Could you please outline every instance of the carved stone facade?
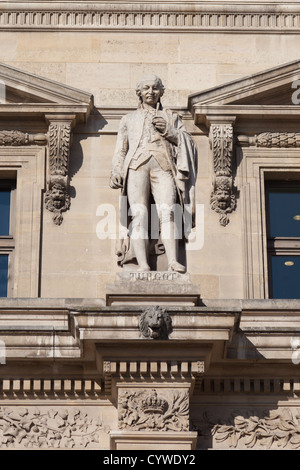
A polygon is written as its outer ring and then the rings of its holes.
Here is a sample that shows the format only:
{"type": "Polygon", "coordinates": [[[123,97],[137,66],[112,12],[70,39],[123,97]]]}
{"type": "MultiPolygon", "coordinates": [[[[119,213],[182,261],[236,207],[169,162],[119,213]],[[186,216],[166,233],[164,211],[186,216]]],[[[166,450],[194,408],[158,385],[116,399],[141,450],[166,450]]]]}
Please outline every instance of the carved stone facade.
{"type": "Polygon", "coordinates": [[[236,189],[233,183],[232,167],[233,151],[233,128],[232,124],[211,124],[210,132],[211,134],[211,145],[213,157],[214,174],[213,189],[211,196],[211,208],[219,214],[219,221],[221,225],[226,226],[229,222],[228,214],[234,210],[236,206],[236,189]]]}
{"type": "Polygon", "coordinates": [[[158,339],[156,340],[164,339],[168,339],[169,334],[172,332],[172,321],[170,316],[167,311],[163,308],[158,306],[152,306],[146,307],[141,315],[139,324],[142,336],[145,339],[158,339]]]}
{"type": "Polygon", "coordinates": [[[2,130],[0,133],[0,146],[18,146],[32,144],[38,144],[42,145],[46,143],[47,139],[46,135],[41,134],[33,135],[19,131],[13,130],[7,130],[9,131],[2,130]]]}
{"type": "MultiPolygon", "coordinates": [[[[7,261],[7,297],[0,297],[0,450],[136,450],[193,452],[201,449],[282,450],[300,448],[300,300],[272,298],[267,205],[268,181],[292,182],[295,187],[300,181],[299,82],[300,72],[299,53],[300,7],[295,2],[274,0],[267,2],[208,1],[156,2],[152,0],[123,2],[89,1],[23,2],[0,2],[0,194],[9,194],[7,235],[0,235],[0,264],[7,261]],[[160,97],[162,107],[197,148],[197,180],[191,192],[189,168],[180,165],[181,174],[174,174],[185,198],[188,190],[190,198],[181,226],[189,216],[196,225],[178,239],[178,262],[187,268],[185,273],[170,270],[159,239],[150,250],[152,270],[138,269],[134,262],[120,270],[115,261],[116,243],[120,236],[119,206],[127,207],[127,194],[110,191],[109,180],[120,122],[130,126],[140,104],[134,88],[140,78],[151,73],[161,77],[165,87],[160,97]]],[[[300,251],[300,237],[293,237],[285,254],[297,262],[300,251]]],[[[177,134],[166,133],[160,143],[180,147],[177,134]]],[[[126,228],[131,231],[130,212],[126,212],[126,228]]],[[[125,138],[119,151],[126,154],[128,142],[125,138]]],[[[299,212],[292,218],[298,231],[299,212]]],[[[282,255],[285,236],[278,241],[282,255]]],[[[163,111],[153,107],[152,113],[163,111]]]]}
{"type": "Polygon", "coordinates": [[[162,12],[158,11],[158,2],[148,2],[155,4],[136,10],[133,5],[129,5],[125,2],[115,5],[108,2],[95,2],[92,10],[82,2],[77,2],[75,11],[66,3],[61,10],[57,7],[40,4],[36,9],[31,6],[25,10],[22,5],[8,5],[0,15],[1,28],[6,29],[59,29],[75,31],[96,30],[113,30],[120,28],[131,31],[143,28],[147,30],[188,31],[237,31],[262,32],[266,30],[279,34],[283,29],[291,32],[296,31],[300,24],[300,15],[298,5],[293,4],[293,8],[287,11],[277,5],[276,13],[269,4],[269,9],[263,10],[257,5],[244,4],[237,7],[235,11],[231,9],[226,10],[226,5],[222,5],[223,9],[218,5],[194,5],[192,11],[187,7],[179,8],[176,3],[165,6],[162,12]]]}
{"type": "Polygon", "coordinates": [[[64,408],[60,407],[47,409],[32,406],[28,408],[22,407],[5,406],[0,408],[0,448],[15,449],[71,449],[75,447],[79,449],[88,449],[95,443],[99,444],[99,432],[101,428],[101,423],[100,418],[89,417],[88,413],[79,408],[72,407],[64,408]]]}
{"type": "Polygon", "coordinates": [[[129,391],[127,390],[119,394],[118,414],[119,418],[119,428],[124,430],[147,431],[189,431],[189,397],[188,392],[165,392],[159,395],[156,390],[147,391],[143,390],[138,392],[133,390],[129,391]]]}

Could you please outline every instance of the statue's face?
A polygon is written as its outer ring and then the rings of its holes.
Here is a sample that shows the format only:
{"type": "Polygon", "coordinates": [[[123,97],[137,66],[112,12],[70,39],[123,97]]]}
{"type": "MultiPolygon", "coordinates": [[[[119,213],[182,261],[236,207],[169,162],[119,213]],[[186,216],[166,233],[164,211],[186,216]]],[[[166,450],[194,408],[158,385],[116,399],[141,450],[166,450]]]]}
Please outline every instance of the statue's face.
{"type": "Polygon", "coordinates": [[[155,107],[158,102],[161,95],[161,91],[156,82],[151,80],[143,82],[140,90],[141,92],[141,96],[143,103],[145,103],[153,107],[155,107]]]}

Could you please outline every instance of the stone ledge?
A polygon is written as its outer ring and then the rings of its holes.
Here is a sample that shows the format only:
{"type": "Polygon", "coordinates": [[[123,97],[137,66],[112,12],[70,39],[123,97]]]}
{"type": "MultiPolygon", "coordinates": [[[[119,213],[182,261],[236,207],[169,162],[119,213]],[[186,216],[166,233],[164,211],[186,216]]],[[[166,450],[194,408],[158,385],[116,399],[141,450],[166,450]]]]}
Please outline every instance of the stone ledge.
{"type": "Polygon", "coordinates": [[[196,449],[197,436],[197,432],[162,432],[152,431],[148,432],[120,431],[110,431],[111,445],[111,450],[153,450],[157,451],[162,450],[192,450],[196,449]]]}

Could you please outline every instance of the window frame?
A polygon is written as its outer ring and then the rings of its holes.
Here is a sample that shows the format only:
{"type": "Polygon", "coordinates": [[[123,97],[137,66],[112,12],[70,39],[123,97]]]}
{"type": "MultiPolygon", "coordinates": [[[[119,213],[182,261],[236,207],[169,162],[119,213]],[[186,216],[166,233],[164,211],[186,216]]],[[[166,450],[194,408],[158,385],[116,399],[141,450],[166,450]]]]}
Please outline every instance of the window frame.
{"type": "Polygon", "coordinates": [[[16,188],[17,184],[16,179],[17,175],[14,171],[15,176],[16,177],[12,178],[11,172],[4,171],[0,171],[0,190],[6,188],[10,190],[10,205],[9,228],[9,235],[0,235],[0,255],[8,255],[8,267],[7,290],[7,297],[13,297],[14,264],[15,240],[15,222],[16,200],[16,188]]]}
{"type": "Polygon", "coordinates": [[[240,195],[243,223],[242,221],[242,234],[244,258],[244,298],[249,299],[270,299],[269,284],[270,286],[268,266],[268,233],[267,226],[265,180],[284,180],[289,179],[300,180],[300,148],[266,148],[254,147],[237,147],[237,164],[236,185],[241,188],[240,195]]]}
{"type": "Polygon", "coordinates": [[[300,256],[300,237],[286,237],[288,236],[271,237],[270,232],[270,221],[269,198],[268,196],[271,186],[284,189],[286,188],[293,189],[293,188],[300,190],[300,181],[295,178],[296,174],[294,174],[284,181],[275,179],[266,179],[265,182],[266,206],[265,204],[266,215],[267,237],[268,266],[269,294],[269,298],[274,298],[273,290],[272,267],[272,256],[300,256]],[[295,182],[299,183],[297,188],[295,182]]]}
{"type": "Polygon", "coordinates": [[[9,275],[7,297],[40,297],[41,255],[41,232],[43,212],[43,194],[45,190],[46,182],[45,174],[46,168],[46,147],[35,146],[25,147],[5,147],[0,147],[0,179],[15,179],[16,187],[12,195],[11,207],[12,223],[9,237],[0,238],[0,253],[9,255],[9,275]]]}

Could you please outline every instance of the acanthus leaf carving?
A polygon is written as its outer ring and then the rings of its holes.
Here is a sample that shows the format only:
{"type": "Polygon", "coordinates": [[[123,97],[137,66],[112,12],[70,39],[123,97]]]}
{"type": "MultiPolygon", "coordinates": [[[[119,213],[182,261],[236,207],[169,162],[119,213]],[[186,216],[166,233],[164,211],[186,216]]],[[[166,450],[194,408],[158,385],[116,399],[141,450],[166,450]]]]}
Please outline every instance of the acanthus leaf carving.
{"type": "Polygon", "coordinates": [[[49,165],[51,174],[66,176],[68,173],[68,169],[69,153],[71,138],[71,123],[63,123],[51,122],[49,128],[49,165]]]}
{"type": "Polygon", "coordinates": [[[157,391],[154,389],[150,391],[145,390],[141,391],[119,391],[119,404],[118,408],[119,422],[119,428],[122,429],[141,431],[141,430],[150,431],[189,431],[189,395],[187,391],[175,391],[159,395],[157,391]]]}
{"type": "Polygon", "coordinates": [[[209,412],[204,412],[201,420],[193,429],[198,431],[198,435],[203,438],[209,438],[214,435],[215,445],[218,449],[224,447],[240,449],[296,449],[300,448],[300,409],[292,410],[288,408],[283,408],[276,410],[253,412],[240,410],[236,410],[228,419],[218,418],[209,412]]]}
{"type": "Polygon", "coordinates": [[[35,448],[47,448],[66,449],[75,447],[84,448],[88,447],[94,442],[99,443],[99,431],[103,428],[99,418],[89,417],[86,412],[77,408],[60,409],[49,409],[43,413],[38,407],[30,407],[26,408],[21,407],[0,407],[0,448],[22,448],[26,449],[35,448]]]}

